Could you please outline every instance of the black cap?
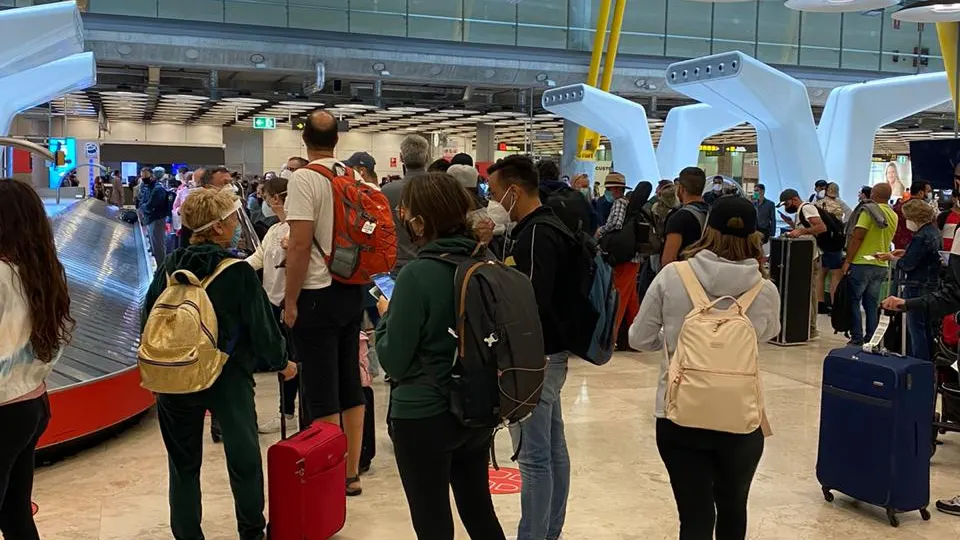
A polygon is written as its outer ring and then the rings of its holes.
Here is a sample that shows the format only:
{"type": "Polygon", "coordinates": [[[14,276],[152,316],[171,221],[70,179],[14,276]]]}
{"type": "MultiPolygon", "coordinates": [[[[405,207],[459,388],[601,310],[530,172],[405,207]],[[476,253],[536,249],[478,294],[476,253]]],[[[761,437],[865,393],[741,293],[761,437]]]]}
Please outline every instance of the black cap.
{"type": "Polygon", "coordinates": [[[757,231],[757,212],[753,204],[747,199],[740,197],[721,197],[715,201],[709,213],[707,225],[723,234],[744,238],[757,231]]]}
{"type": "Polygon", "coordinates": [[[820,179],[815,182],[815,188],[826,188],[828,184],[827,180],[824,179],[820,179]]]}
{"type": "Polygon", "coordinates": [[[779,202],[778,207],[783,206],[784,203],[794,198],[799,198],[800,196],[796,189],[789,188],[782,191],[779,198],[779,202]]]}
{"type": "Polygon", "coordinates": [[[356,152],[343,162],[344,164],[350,167],[356,168],[361,166],[367,169],[371,174],[375,174],[374,171],[376,163],[375,159],[368,153],[364,152],[356,152]]]}

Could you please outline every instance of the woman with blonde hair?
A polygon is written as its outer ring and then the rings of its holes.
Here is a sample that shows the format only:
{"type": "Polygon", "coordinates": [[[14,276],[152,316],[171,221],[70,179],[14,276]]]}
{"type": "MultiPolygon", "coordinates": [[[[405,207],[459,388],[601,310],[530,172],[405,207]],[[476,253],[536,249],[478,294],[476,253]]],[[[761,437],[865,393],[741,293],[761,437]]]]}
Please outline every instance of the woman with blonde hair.
{"type": "Polygon", "coordinates": [[[162,438],[168,453],[170,524],[175,539],[202,539],[200,475],[204,418],[207,409],[216,417],[221,427],[228,472],[235,502],[240,540],[262,539],[264,535],[264,483],[255,407],[253,373],[258,370],[280,371],[287,380],[296,375],[296,365],[289,361],[281,334],[270,307],[270,303],[252,267],[247,264],[234,264],[223,269],[222,263],[231,256],[227,250],[239,235],[241,202],[230,190],[201,189],[189,194],[181,208],[182,223],[193,232],[189,246],[177,249],[163,260],[146,295],[141,320],[141,331],[153,307],[174,272],[185,269],[201,280],[220,271],[206,289],[216,315],[218,325],[217,348],[230,355],[220,374],[211,387],[198,392],[182,394],[157,394],[157,409],[162,438]]]}
{"type": "Polygon", "coordinates": [[[780,332],[780,299],[775,285],[767,279],[762,265],[763,253],[755,208],[751,202],[741,197],[718,198],[710,211],[702,238],[685,252],[686,262],[667,264],[651,284],[629,333],[631,347],[643,351],[666,350],[661,363],[655,410],[657,446],[669,476],[679,515],[681,540],[712,540],[715,532],[718,539],[733,540],[745,538],[747,525],[747,501],[751,483],[764,448],[764,435],[760,429],[746,435],[682,426],[668,419],[665,411],[669,359],[676,351],[681,328],[695,306],[681,278],[680,264],[688,264],[709,302],[724,297],[738,298],[762,284],[755,299],[745,311],[755,330],[758,342],[766,342],[780,332]]]}
{"type": "MultiPolygon", "coordinates": [[[[884,261],[896,260],[896,267],[899,283],[903,285],[903,298],[908,299],[920,297],[938,289],[941,261],[939,252],[942,241],[940,233],[936,225],[936,211],[928,204],[920,198],[914,198],[904,203],[902,209],[908,230],[914,234],[906,249],[897,249],[889,253],[877,253],[877,258],[884,261]]],[[[932,360],[933,333],[927,315],[921,309],[907,314],[907,331],[910,348],[910,356],[921,359],[932,360]]]]}
{"type": "Polygon", "coordinates": [[[890,185],[892,194],[891,195],[892,199],[895,200],[902,198],[905,190],[905,187],[900,178],[898,165],[894,162],[889,162],[886,167],[885,172],[885,180],[890,185]]]}

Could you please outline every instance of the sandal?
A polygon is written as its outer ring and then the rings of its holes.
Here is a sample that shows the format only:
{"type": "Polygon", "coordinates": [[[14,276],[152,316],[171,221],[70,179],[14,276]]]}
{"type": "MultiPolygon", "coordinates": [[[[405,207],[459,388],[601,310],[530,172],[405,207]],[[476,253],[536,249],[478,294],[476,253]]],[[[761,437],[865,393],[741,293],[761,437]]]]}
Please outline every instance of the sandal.
{"type": "Polygon", "coordinates": [[[351,484],[360,484],[360,477],[358,476],[346,478],[346,495],[351,497],[354,496],[358,496],[362,494],[362,487],[351,488],[351,484]]]}

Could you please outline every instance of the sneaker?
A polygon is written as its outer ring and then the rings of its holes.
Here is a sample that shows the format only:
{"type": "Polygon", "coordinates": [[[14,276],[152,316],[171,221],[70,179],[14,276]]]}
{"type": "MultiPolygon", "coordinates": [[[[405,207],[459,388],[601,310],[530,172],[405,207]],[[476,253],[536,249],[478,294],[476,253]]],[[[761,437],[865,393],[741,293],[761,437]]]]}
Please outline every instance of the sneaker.
{"type": "MultiPolygon", "coordinates": [[[[263,434],[270,434],[279,433],[281,430],[280,416],[279,415],[266,422],[258,425],[258,433],[263,434]]],[[[288,426],[293,426],[296,421],[296,417],[293,415],[284,415],[288,426]]]]}
{"type": "Polygon", "coordinates": [[[960,495],[959,495],[951,499],[944,499],[936,502],[936,507],[938,511],[952,515],[960,516],[960,495]]]}

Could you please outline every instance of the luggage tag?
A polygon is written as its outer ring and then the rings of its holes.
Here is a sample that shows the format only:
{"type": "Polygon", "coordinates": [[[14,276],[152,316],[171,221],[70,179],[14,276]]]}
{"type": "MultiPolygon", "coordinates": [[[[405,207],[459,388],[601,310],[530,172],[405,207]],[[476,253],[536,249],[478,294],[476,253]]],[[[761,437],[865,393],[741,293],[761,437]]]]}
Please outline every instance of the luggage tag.
{"type": "Polygon", "coordinates": [[[871,339],[863,345],[863,351],[874,354],[881,354],[883,350],[882,344],[884,336],[891,323],[891,316],[887,315],[881,315],[879,319],[878,325],[871,339]]]}
{"type": "Polygon", "coordinates": [[[360,230],[365,234],[370,235],[376,230],[377,224],[371,221],[366,221],[360,230]]]}

